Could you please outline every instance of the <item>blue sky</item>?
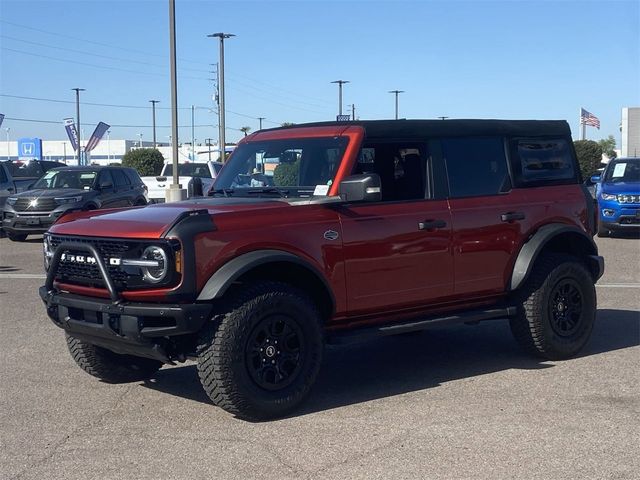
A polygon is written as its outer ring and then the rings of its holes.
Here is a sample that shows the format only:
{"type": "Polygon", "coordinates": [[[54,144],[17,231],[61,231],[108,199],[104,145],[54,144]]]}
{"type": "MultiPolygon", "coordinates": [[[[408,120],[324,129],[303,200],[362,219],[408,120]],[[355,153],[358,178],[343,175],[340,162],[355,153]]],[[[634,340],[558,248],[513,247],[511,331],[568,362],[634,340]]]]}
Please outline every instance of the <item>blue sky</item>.
{"type": "MultiPolygon", "coordinates": [[[[233,2],[176,0],[180,122],[181,141],[191,141],[191,105],[195,105],[196,141],[218,137],[212,100],[211,63],[218,62],[218,42],[205,36],[220,30],[238,35],[225,43],[227,123],[227,140],[237,140],[242,135],[237,129],[246,125],[257,131],[259,117],[266,117],[263,126],[333,119],[337,112],[337,86],[329,82],[342,78],[351,82],[344,87],[345,114],[353,103],[361,119],[394,118],[394,97],[388,90],[405,90],[400,96],[400,116],[408,118],[500,118],[567,119],[578,137],[578,112],[582,106],[600,118],[602,129],[588,128],[587,138],[598,139],[613,133],[619,144],[619,126],[622,106],[640,106],[640,1],[438,2],[434,1],[388,2],[357,1],[233,2]]],[[[170,118],[168,0],[130,1],[0,0],[0,113],[6,114],[1,140],[9,126],[11,138],[36,135],[45,139],[65,139],[62,118],[75,116],[74,87],[86,88],[81,97],[81,119],[88,137],[99,120],[111,124],[111,138],[152,139],[150,99],[160,100],[157,118],[159,141],[168,141],[170,118]],[[24,122],[8,118],[49,121],[58,123],[24,122]],[[29,97],[61,101],[30,100],[16,97],[29,97]],[[90,103],[136,107],[101,106],[90,103]]]]}

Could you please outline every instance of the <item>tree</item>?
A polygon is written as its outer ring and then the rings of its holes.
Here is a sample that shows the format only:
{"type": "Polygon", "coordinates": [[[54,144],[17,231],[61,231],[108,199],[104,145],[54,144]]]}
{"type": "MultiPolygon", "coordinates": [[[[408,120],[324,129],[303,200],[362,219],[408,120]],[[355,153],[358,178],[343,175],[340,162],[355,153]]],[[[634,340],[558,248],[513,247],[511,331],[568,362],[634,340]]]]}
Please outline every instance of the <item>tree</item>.
{"type": "Polygon", "coordinates": [[[616,141],[613,135],[609,135],[607,139],[602,139],[598,141],[598,143],[602,149],[603,153],[610,159],[613,159],[617,157],[615,150],[616,145],[616,141]]]}
{"type": "Polygon", "coordinates": [[[580,140],[574,142],[574,145],[581,172],[583,178],[588,178],[597,171],[600,166],[602,159],[602,147],[597,142],[590,140],[580,140]]]}
{"type": "Polygon", "coordinates": [[[122,166],[134,168],[142,176],[152,176],[160,174],[165,160],[160,151],[154,148],[138,148],[140,149],[131,150],[122,157],[122,166]]]}
{"type": "Polygon", "coordinates": [[[283,127],[288,127],[296,125],[294,124],[296,123],[289,122],[285,122],[280,125],[283,127]]]}
{"type": "Polygon", "coordinates": [[[251,127],[248,126],[244,126],[240,128],[240,131],[243,132],[245,137],[247,136],[248,132],[250,132],[251,128],[251,127]]]}

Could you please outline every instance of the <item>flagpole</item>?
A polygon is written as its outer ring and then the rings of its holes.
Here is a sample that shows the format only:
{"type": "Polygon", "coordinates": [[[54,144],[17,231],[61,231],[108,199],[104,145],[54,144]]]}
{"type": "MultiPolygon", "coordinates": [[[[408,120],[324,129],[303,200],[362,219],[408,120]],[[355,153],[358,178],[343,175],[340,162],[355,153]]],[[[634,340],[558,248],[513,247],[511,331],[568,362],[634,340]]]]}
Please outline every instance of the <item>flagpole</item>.
{"type": "Polygon", "coordinates": [[[582,115],[583,108],[580,109],[580,115],[581,135],[581,140],[585,140],[586,136],[586,125],[583,120],[582,115]]]}

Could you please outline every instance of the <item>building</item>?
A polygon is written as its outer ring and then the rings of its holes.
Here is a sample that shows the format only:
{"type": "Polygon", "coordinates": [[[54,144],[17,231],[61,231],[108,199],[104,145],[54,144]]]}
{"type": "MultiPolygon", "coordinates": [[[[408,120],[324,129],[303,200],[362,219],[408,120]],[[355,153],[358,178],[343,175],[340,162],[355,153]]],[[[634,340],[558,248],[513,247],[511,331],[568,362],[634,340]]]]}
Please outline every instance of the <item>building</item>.
{"type": "Polygon", "coordinates": [[[640,157],[640,107],[625,107],[622,110],[621,135],[622,133],[621,150],[621,157],[640,157]]]}
{"type": "MultiPolygon", "coordinates": [[[[134,140],[124,140],[105,138],[98,145],[88,156],[88,163],[103,165],[120,162],[125,153],[136,148],[153,148],[153,142],[134,140]]],[[[42,140],[42,159],[62,162],[71,165],[78,165],[77,156],[68,140],[42,140]]],[[[200,160],[217,160],[219,156],[216,145],[196,145],[195,152],[191,145],[186,143],[179,146],[178,152],[179,162],[191,161],[196,158],[200,160]]],[[[18,161],[18,141],[0,141],[0,161],[9,159],[18,161]]],[[[166,160],[170,160],[172,155],[172,147],[166,143],[156,145],[166,160]]]]}

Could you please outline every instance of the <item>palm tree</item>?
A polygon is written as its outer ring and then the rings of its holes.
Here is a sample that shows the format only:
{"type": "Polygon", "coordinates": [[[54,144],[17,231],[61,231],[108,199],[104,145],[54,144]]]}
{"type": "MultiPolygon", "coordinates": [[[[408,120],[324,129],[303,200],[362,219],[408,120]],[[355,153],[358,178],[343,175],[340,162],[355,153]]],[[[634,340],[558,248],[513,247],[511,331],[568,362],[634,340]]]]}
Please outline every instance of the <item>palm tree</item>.
{"type": "Polygon", "coordinates": [[[247,126],[245,126],[240,128],[240,131],[243,132],[245,137],[247,136],[247,133],[251,131],[251,127],[247,126]]]}

